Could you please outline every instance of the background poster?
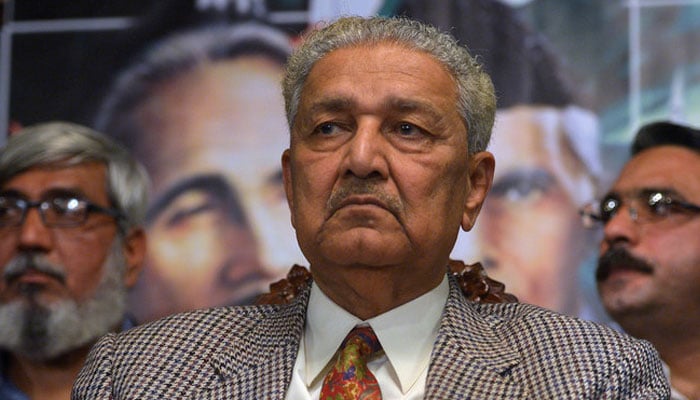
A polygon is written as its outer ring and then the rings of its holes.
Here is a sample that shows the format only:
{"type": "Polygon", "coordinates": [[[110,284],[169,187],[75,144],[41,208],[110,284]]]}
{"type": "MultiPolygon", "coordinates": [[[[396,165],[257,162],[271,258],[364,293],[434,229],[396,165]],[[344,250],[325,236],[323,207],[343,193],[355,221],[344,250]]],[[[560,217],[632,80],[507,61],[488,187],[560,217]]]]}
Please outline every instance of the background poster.
{"type": "Polygon", "coordinates": [[[123,141],[146,166],[153,180],[148,224],[149,254],[145,272],[131,299],[132,312],[140,322],[185,309],[248,302],[296,263],[307,265],[295,242],[281,185],[280,154],[289,141],[278,81],[284,59],[306,29],[342,14],[408,15],[451,31],[476,54],[493,77],[499,97],[499,111],[490,150],[497,156],[497,175],[476,229],[460,236],[452,255],[467,262],[482,261],[488,272],[522,300],[589,319],[606,320],[597,302],[592,278],[599,232],[583,230],[576,210],[603,193],[627,157],[627,144],[639,124],[663,118],[700,125],[699,101],[700,65],[700,0],[370,0],[140,0],[108,2],[56,0],[49,6],[39,0],[1,1],[3,22],[0,37],[0,130],[8,134],[25,125],[56,119],[73,121],[97,128],[123,141]]]}

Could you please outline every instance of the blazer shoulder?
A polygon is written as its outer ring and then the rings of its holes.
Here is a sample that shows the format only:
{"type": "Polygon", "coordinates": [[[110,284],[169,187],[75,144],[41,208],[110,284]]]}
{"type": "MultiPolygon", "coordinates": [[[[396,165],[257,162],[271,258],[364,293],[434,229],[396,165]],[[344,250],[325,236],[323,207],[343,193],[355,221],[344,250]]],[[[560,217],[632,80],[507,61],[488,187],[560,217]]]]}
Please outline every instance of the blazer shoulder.
{"type": "Polygon", "coordinates": [[[241,306],[219,307],[197,310],[179,313],[164,317],[160,319],[139,325],[127,331],[121,333],[117,335],[117,340],[127,340],[134,337],[150,334],[181,330],[190,330],[194,331],[198,329],[205,328],[211,331],[216,331],[220,329],[227,329],[231,326],[243,327],[254,323],[268,315],[274,314],[281,306],[269,305],[263,306],[241,306]]]}
{"type": "Polygon", "coordinates": [[[564,315],[532,305],[512,303],[508,304],[480,304],[476,306],[479,313],[490,321],[496,335],[510,347],[516,349],[527,368],[528,380],[535,382],[545,382],[555,374],[563,382],[572,382],[573,377],[582,382],[596,382],[602,393],[611,394],[616,390],[630,390],[630,398],[664,398],[668,385],[664,376],[658,354],[651,344],[602,324],[564,315]]]}
{"type": "Polygon", "coordinates": [[[233,306],[204,309],[175,314],[167,317],[138,326],[116,335],[114,339],[115,353],[128,360],[133,355],[151,354],[149,348],[160,349],[155,354],[163,354],[166,349],[184,349],[196,345],[200,354],[212,352],[229,345],[267,316],[274,314],[281,306],[233,306]]]}
{"type": "Polygon", "coordinates": [[[104,337],[93,347],[74,387],[75,399],[120,398],[151,398],[149,394],[169,392],[175,397],[202,385],[209,385],[211,380],[216,378],[216,372],[210,361],[231,350],[261,321],[277,312],[281,306],[246,306],[213,308],[177,314],[138,326],[118,334],[110,334],[104,337]]]}
{"type": "Polygon", "coordinates": [[[632,346],[650,347],[648,342],[634,338],[609,326],[562,314],[533,305],[521,303],[511,303],[507,304],[477,304],[477,310],[481,315],[492,323],[497,332],[504,338],[518,338],[517,342],[523,341],[528,342],[527,338],[539,338],[535,344],[548,345],[546,344],[556,345],[562,342],[578,347],[614,346],[622,349],[632,346]]]}

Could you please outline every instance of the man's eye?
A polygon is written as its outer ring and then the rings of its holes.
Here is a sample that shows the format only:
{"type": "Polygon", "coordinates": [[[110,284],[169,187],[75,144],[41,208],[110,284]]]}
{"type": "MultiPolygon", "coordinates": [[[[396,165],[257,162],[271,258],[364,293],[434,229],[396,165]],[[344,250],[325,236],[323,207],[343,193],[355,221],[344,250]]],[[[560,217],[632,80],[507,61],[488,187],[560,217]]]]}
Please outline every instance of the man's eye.
{"type": "Polygon", "coordinates": [[[620,205],[620,200],[614,197],[607,197],[601,201],[600,206],[601,213],[609,218],[619,209],[620,205]]]}
{"type": "Polygon", "coordinates": [[[316,129],[317,132],[323,135],[330,135],[337,132],[339,128],[338,128],[337,124],[328,122],[330,123],[324,123],[318,126],[316,129]]]}
{"type": "Polygon", "coordinates": [[[671,206],[670,204],[662,203],[655,203],[657,204],[650,205],[650,207],[652,211],[655,215],[661,216],[665,216],[669,214],[672,210],[671,211],[671,206]]]}
{"type": "Polygon", "coordinates": [[[412,136],[417,134],[421,132],[419,128],[412,124],[408,123],[400,123],[398,127],[398,132],[403,136],[412,136]]]}
{"type": "Polygon", "coordinates": [[[7,216],[11,214],[15,211],[15,209],[4,204],[0,203],[0,218],[6,217],[7,216]]]}
{"type": "Polygon", "coordinates": [[[670,198],[665,196],[660,193],[657,193],[650,196],[648,203],[650,210],[656,215],[661,216],[665,216],[669,214],[673,211],[673,205],[674,201],[670,198]]]}
{"type": "Polygon", "coordinates": [[[76,198],[64,198],[55,198],[50,201],[51,208],[58,213],[67,214],[81,211],[84,207],[84,203],[76,198]]]}
{"type": "Polygon", "coordinates": [[[11,200],[7,198],[2,197],[1,199],[0,197],[0,212],[5,213],[5,214],[14,208],[21,208],[21,206],[19,206],[19,201],[15,200],[11,200]]]}

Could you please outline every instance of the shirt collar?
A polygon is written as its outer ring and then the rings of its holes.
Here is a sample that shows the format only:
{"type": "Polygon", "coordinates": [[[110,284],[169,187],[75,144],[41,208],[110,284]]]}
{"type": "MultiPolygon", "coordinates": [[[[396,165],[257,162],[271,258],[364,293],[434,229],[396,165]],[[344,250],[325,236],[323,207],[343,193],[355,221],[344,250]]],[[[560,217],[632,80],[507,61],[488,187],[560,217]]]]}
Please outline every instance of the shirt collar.
{"type": "Polygon", "coordinates": [[[402,393],[408,391],[416,382],[424,369],[428,367],[432,348],[437,336],[441,315],[449,293],[449,283],[446,275],[439,285],[427,293],[405,304],[373,318],[363,321],[354,316],[331,301],[314,283],[311,289],[304,335],[304,347],[306,364],[305,379],[307,386],[317,379],[331,359],[347,334],[358,324],[369,324],[375,332],[383,348],[389,362],[394,369],[400,382],[402,393]]]}

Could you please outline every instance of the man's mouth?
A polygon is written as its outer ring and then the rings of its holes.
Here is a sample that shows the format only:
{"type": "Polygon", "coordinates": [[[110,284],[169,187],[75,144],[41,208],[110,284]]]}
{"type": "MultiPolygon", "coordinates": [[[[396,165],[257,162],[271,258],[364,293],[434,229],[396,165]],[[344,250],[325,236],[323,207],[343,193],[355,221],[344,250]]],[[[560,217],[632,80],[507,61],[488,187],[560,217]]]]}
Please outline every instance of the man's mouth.
{"type": "Polygon", "coordinates": [[[342,200],[332,211],[333,213],[342,208],[350,206],[362,206],[366,205],[379,207],[388,211],[391,211],[384,202],[377,198],[373,196],[363,195],[350,195],[342,200]]]}
{"type": "Polygon", "coordinates": [[[53,273],[40,271],[31,268],[24,272],[17,274],[8,274],[5,278],[8,285],[17,284],[24,286],[30,285],[35,286],[44,286],[57,281],[62,284],[65,284],[65,279],[62,275],[53,273]]]}
{"type": "Polygon", "coordinates": [[[57,281],[64,286],[66,278],[65,275],[60,267],[53,265],[47,260],[39,256],[32,254],[21,254],[16,257],[6,265],[2,277],[8,285],[18,282],[28,284],[37,284],[44,285],[53,281],[57,281]]]}
{"type": "Polygon", "coordinates": [[[620,247],[612,247],[599,258],[596,273],[596,281],[601,282],[605,281],[614,273],[620,271],[625,271],[636,272],[644,274],[652,274],[654,270],[650,264],[643,260],[632,255],[627,249],[620,247]]]}

